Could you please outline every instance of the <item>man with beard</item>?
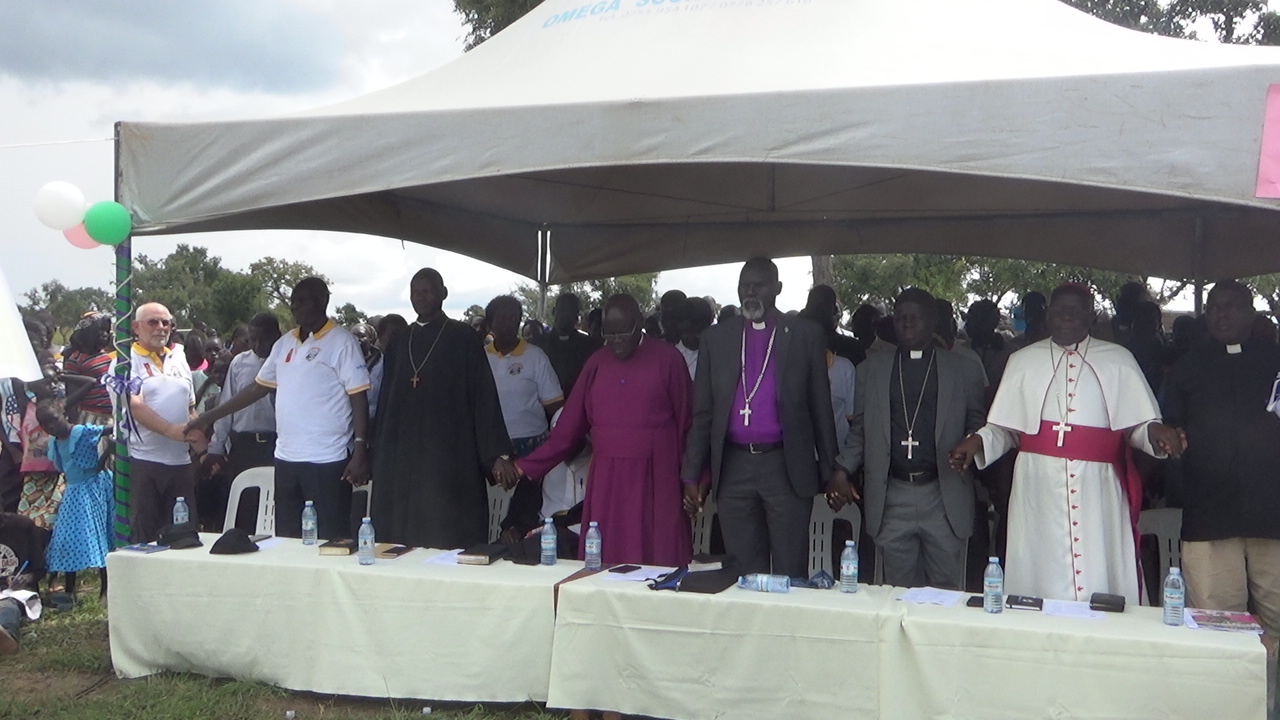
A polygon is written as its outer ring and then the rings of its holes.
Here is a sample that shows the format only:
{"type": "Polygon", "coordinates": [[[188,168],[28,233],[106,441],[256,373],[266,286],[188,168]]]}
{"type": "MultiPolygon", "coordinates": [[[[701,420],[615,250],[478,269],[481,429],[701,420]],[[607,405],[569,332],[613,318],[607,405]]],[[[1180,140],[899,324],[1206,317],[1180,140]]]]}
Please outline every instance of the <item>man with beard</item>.
{"type": "Polygon", "coordinates": [[[709,465],[727,554],[734,556],[742,573],[763,572],[803,577],[807,575],[808,528],[813,498],[830,475],[837,448],[825,358],[826,344],[822,329],[814,323],[778,312],[775,301],[782,288],[775,263],[765,258],[754,258],[743,264],[738,285],[741,315],[711,327],[702,336],[696,373],[694,416],[680,476],[685,484],[685,505],[691,513],[699,511],[708,489],[701,481],[709,465]]]}

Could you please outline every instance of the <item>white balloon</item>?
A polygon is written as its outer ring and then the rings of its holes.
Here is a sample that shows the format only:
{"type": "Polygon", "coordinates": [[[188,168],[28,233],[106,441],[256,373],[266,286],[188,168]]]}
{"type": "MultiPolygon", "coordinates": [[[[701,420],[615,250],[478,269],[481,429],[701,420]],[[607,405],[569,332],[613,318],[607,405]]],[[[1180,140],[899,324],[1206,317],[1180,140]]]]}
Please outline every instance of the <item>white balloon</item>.
{"type": "Polygon", "coordinates": [[[62,181],[53,181],[43,186],[37,193],[34,203],[35,214],[42,223],[55,230],[66,230],[74,227],[83,221],[86,210],[85,197],[82,191],[70,183],[62,181]]]}

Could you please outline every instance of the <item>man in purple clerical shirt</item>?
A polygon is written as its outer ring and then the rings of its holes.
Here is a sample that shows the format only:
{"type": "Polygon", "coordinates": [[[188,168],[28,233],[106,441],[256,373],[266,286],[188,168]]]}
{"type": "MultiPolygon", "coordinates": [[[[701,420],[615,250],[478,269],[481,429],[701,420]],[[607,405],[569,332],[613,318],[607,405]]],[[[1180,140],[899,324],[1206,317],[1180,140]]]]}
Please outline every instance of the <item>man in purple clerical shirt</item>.
{"type": "Polygon", "coordinates": [[[702,334],[694,384],[694,414],[681,471],[687,511],[699,511],[708,491],[715,491],[726,552],[734,557],[743,573],[760,572],[802,577],[807,575],[808,530],[813,498],[829,475],[837,450],[822,330],[816,323],[777,312],[775,301],[781,289],[776,264],[762,257],[746,261],[739,277],[740,315],[709,328],[702,334]],[[709,464],[710,488],[701,481],[709,464]]]}

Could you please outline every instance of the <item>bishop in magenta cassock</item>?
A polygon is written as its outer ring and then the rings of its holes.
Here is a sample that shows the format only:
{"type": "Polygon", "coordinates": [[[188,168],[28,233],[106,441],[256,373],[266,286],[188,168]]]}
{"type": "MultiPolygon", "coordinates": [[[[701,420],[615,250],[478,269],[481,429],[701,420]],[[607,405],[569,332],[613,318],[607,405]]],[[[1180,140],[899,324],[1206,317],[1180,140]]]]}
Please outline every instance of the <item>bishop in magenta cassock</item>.
{"type": "MultiPolygon", "coordinates": [[[[692,386],[684,359],[672,345],[654,337],[641,336],[642,317],[635,299],[628,295],[614,295],[606,304],[603,316],[605,348],[596,351],[586,363],[548,440],[530,455],[517,461],[518,468],[530,478],[541,478],[557,464],[575,457],[590,431],[593,453],[583,510],[583,526],[598,520],[602,538],[602,558],[606,564],[633,563],[674,567],[689,562],[691,555],[691,526],[683,508],[683,487],[678,473],[692,413],[692,386]]],[[[579,558],[584,553],[580,539],[579,558]]]]}
{"type": "Polygon", "coordinates": [[[984,426],[951,451],[952,467],[964,468],[973,459],[984,468],[1012,449],[1019,448],[1010,500],[1005,592],[1064,600],[1087,601],[1094,591],[1124,595],[1131,604],[1141,599],[1135,530],[1142,499],[1142,481],[1131,461],[1132,448],[1158,457],[1180,454],[1186,443],[1180,432],[1161,423],[1157,403],[1134,358],[1124,347],[1089,336],[1095,313],[1091,292],[1078,285],[1063,285],[1052,294],[1047,321],[1051,336],[1011,355],[984,426]]]}

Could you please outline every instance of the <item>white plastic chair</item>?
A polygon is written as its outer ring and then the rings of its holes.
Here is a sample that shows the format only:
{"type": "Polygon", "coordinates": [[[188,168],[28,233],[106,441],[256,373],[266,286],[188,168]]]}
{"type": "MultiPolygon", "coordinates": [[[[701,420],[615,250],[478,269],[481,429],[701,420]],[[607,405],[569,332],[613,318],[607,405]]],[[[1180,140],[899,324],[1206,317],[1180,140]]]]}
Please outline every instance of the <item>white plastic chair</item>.
{"type": "MultiPolygon", "coordinates": [[[[1160,565],[1157,583],[1161,581],[1167,574],[1171,566],[1181,567],[1181,540],[1182,510],[1178,508],[1161,508],[1141,511],[1137,528],[1140,535],[1155,535],[1158,541],[1160,565]]],[[[1162,597],[1162,588],[1158,586],[1154,588],[1147,588],[1147,594],[1152,604],[1158,605],[1162,597]]]]}
{"type": "Polygon", "coordinates": [[[496,542],[501,534],[501,524],[507,513],[511,498],[515,489],[509,490],[504,489],[501,484],[488,485],[488,512],[489,542],[496,542]]]}
{"type": "Polygon", "coordinates": [[[259,490],[259,498],[256,523],[256,534],[274,534],[275,520],[274,495],[274,467],[267,466],[247,469],[239,474],[232,483],[224,523],[224,532],[235,526],[237,511],[244,490],[256,486],[259,490]]]}
{"type": "Polygon", "coordinates": [[[712,531],[717,510],[714,493],[708,493],[703,506],[702,512],[693,519],[692,528],[692,546],[694,554],[709,554],[711,550],[712,531]]]}
{"type": "Polygon", "coordinates": [[[371,480],[363,486],[353,488],[353,507],[358,507],[357,503],[360,502],[357,495],[364,494],[364,511],[362,517],[369,517],[371,512],[372,484],[371,480]]]}
{"type": "Polygon", "coordinates": [[[810,577],[820,571],[825,571],[834,578],[835,574],[831,561],[832,551],[831,543],[833,523],[837,518],[849,522],[852,527],[852,539],[856,540],[860,537],[861,519],[860,508],[855,504],[844,505],[838,513],[831,510],[827,503],[825,493],[814,496],[811,515],[810,526],[808,573],[810,577]]]}

